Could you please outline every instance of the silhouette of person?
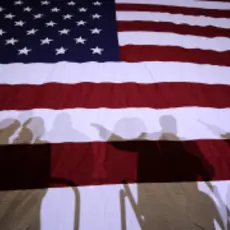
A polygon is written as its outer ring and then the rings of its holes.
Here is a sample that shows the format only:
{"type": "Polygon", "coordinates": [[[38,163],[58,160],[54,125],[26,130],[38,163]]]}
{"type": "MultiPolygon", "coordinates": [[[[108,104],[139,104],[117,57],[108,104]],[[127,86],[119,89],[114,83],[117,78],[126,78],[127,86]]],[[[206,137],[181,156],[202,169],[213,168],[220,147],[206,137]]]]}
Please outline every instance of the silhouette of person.
{"type": "MultiPolygon", "coordinates": [[[[107,147],[107,145],[103,142],[95,142],[97,143],[92,142],[92,149],[94,160],[94,169],[93,178],[95,178],[95,181],[101,181],[105,182],[105,181],[107,177],[107,173],[104,166],[106,161],[107,147]]],[[[117,132],[121,131],[125,132],[126,131],[130,131],[131,128],[132,134],[137,135],[138,135],[138,130],[145,128],[143,124],[139,120],[135,118],[131,119],[126,119],[126,118],[121,120],[116,124],[117,132]],[[133,126],[134,123],[136,125],[135,126],[133,126]],[[133,127],[138,127],[136,129],[133,127]]],[[[108,140],[111,142],[119,141],[123,141],[123,138],[118,135],[114,133],[112,133],[100,125],[96,124],[91,124],[91,127],[92,126],[99,130],[99,135],[101,136],[103,140],[108,140]]],[[[135,139],[139,140],[142,136],[139,136],[135,139]]],[[[126,133],[130,135],[130,132],[126,133]]]]}
{"type": "MultiPolygon", "coordinates": [[[[38,145],[30,145],[40,141],[40,137],[43,135],[44,131],[43,121],[40,117],[35,117],[29,119],[24,123],[19,131],[18,135],[13,141],[11,145],[0,145],[0,175],[2,183],[0,185],[0,190],[23,189],[45,187],[48,185],[48,181],[50,173],[50,144],[38,145]]],[[[19,122],[16,122],[17,126],[14,127],[18,127],[20,126],[19,122]]],[[[16,129],[14,128],[8,129],[11,131],[16,129]]],[[[8,136],[13,132],[8,132],[9,135],[4,136],[8,136]]]]}
{"type": "MultiPolygon", "coordinates": [[[[181,142],[177,135],[177,127],[175,118],[172,116],[162,116],[160,119],[161,131],[153,133],[140,132],[136,138],[129,140],[125,139],[117,134],[110,131],[100,125],[92,124],[98,130],[101,137],[108,140],[109,144],[121,151],[132,152],[138,155],[138,159],[137,178],[136,182],[140,183],[161,182],[172,182],[195,181],[200,178],[207,180],[211,179],[213,175],[213,168],[197,147],[195,141],[189,141],[185,143],[181,142]],[[162,141],[144,141],[144,139],[154,140],[159,139],[162,141]]],[[[153,229],[153,225],[157,229],[170,229],[169,221],[170,222],[176,223],[175,229],[189,229],[186,224],[182,225],[173,217],[171,220],[163,217],[168,211],[166,210],[175,211],[178,207],[183,211],[178,211],[180,215],[184,215],[185,209],[178,206],[181,201],[177,200],[171,204],[172,210],[168,209],[170,204],[163,202],[167,197],[171,197],[170,202],[174,199],[167,186],[163,187],[155,194],[156,186],[154,189],[150,187],[148,189],[148,184],[138,184],[138,196],[137,207],[139,214],[144,216],[143,229],[153,229]],[[157,221],[160,217],[161,221],[157,221]]],[[[192,189],[198,192],[195,193],[199,193],[197,188],[192,189]]],[[[210,216],[209,220],[212,221],[210,216]]]]}
{"type": "MultiPolygon", "coordinates": [[[[51,177],[51,153],[50,144],[41,140],[41,138],[45,132],[45,129],[43,119],[39,117],[33,117],[26,120],[22,125],[17,137],[13,141],[13,145],[0,145],[0,178],[1,182],[0,187],[0,202],[1,206],[0,215],[0,229],[31,229],[40,230],[40,212],[42,201],[47,192],[47,188],[53,184],[58,185],[76,186],[73,182],[60,178],[55,178],[51,177]],[[17,189],[19,191],[8,191],[17,189]]],[[[0,124],[2,138],[4,143],[9,143],[9,138],[14,134],[16,130],[20,128],[20,123],[11,119],[5,120],[0,124]]],[[[79,191],[74,186],[73,189],[75,196],[75,229],[79,229],[80,198],[79,191]]]]}
{"type": "MultiPolygon", "coordinates": [[[[50,152],[49,145],[31,146],[26,144],[31,144],[37,142],[44,131],[43,120],[38,117],[28,119],[22,126],[19,121],[10,119],[4,130],[1,130],[1,141],[10,143],[9,138],[14,134],[16,130],[19,130],[18,136],[12,141],[12,145],[0,146],[0,179],[1,181],[0,190],[18,190],[16,191],[1,191],[0,202],[1,202],[0,221],[0,229],[35,229],[40,230],[40,212],[41,202],[47,191],[47,189],[33,190],[27,190],[32,188],[47,187],[50,171],[50,152]]],[[[3,121],[5,125],[7,122],[3,121]]]]}
{"type": "Polygon", "coordinates": [[[137,138],[130,140],[126,140],[120,136],[108,130],[100,125],[92,125],[97,128],[101,137],[109,136],[108,140],[111,145],[120,150],[138,153],[138,175],[137,182],[161,182],[184,181],[196,181],[200,177],[207,180],[213,177],[213,168],[205,158],[196,145],[194,141],[189,141],[186,143],[174,140],[181,140],[177,137],[176,120],[171,116],[164,116],[160,118],[160,123],[162,128],[161,132],[148,134],[142,131],[137,138]],[[157,136],[165,141],[141,141],[140,140],[152,138],[156,139],[157,136]],[[175,141],[166,141],[167,137],[168,138],[175,141]],[[116,140],[115,142],[109,140],[116,140]]]}
{"type": "Polygon", "coordinates": [[[112,132],[101,125],[97,124],[91,124],[91,126],[92,126],[98,130],[100,136],[104,141],[115,142],[119,141],[136,140],[140,140],[146,137],[146,133],[142,131],[146,129],[146,128],[142,121],[140,119],[136,118],[123,118],[116,123],[114,130],[114,132],[112,132]],[[127,137],[120,136],[118,133],[120,132],[127,137]]]}
{"type": "Polygon", "coordinates": [[[196,182],[190,182],[188,183],[146,183],[138,184],[138,203],[135,203],[135,200],[128,185],[124,184],[124,188],[121,192],[121,198],[122,230],[126,229],[125,209],[124,204],[124,198],[128,198],[128,200],[131,205],[139,223],[140,229],[144,230],[159,229],[177,229],[181,230],[188,229],[207,229],[214,230],[214,218],[222,229],[225,229],[224,224],[216,205],[209,195],[199,190],[196,182]]]}
{"type": "MultiPolygon", "coordinates": [[[[52,209],[53,207],[48,206],[46,210],[41,210],[43,204],[43,200],[46,195],[50,191],[46,188],[42,189],[33,189],[10,191],[0,191],[0,203],[1,207],[0,212],[0,229],[4,229],[8,230],[15,229],[26,229],[41,230],[41,224],[43,221],[41,214],[41,211],[49,216],[51,211],[55,212],[55,209],[52,209]]],[[[73,205],[75,206],[74,212],[74,230],[78,230],[80,221],[80,194],[78,188],[74,186],[75,187],[71,187],[74,193],[75,201],[73,205]]],[[[58,181],[62,184],[64,183],[67,186],[71,186],[72,183],[69,184],[69,182],[64,180],[59,179],[58,181]]],[[[57,222],[62,223],[61,220],[56,220],[57,222]]],[[[54,199],[54,202],[59,202],[59,201],[54,199]]],[[[55,182],[57,183],[57,179],[55,182]]]]}
{"type": "Polygon", "coordinates": [[[89,138],[83,133],[73,128],[73,125],[71,120],[71,116],[66,112],[61,112],[63,113],[58,114],[53,123],[53,127],[51,131],[47,132],[46,136],[45,137],[50,141],[55,143],[70,142],[84,142],[89,141],[89,138]]]}
{"type": "Polygon", "coordinates": [[[177,137],[177,126],[176,121],[174,117],[169,115],[165,115],[165,116],[160,117],[159,122],[161,126],[161,130],[160,132],[150,133],[142,133],[142,136],[144,136],[148,139],[155,140],[155,139],[164,140],[174,141],[181,140],[181,138],[177,137]]]}

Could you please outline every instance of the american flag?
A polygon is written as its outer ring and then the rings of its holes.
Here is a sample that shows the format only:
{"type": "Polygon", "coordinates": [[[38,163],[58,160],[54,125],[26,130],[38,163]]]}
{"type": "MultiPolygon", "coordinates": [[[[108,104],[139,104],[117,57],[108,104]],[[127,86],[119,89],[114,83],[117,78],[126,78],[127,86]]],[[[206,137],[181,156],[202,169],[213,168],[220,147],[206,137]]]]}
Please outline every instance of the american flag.
{"type": "Polygon", "coordinates": [[[189,229],[201,226],[205,229],[214,229],[213,219],[224,229],[229,229],[229,212],[222,197],[229,197],[230,189],[225,188],[221,196],[217,189],[219,184],[229,186],[226,182],[213,185],[202,183],[183,183],[189,181],[220,180],[230,180],[230,40],[230,4],[225,0],[221,2],[186,0],[91,0],[34,0],[3,0],[0,4],[0,201],[0,229],[38,229],[42,230],[73,229],[127,230],[152,229],[189,229]],[[222,218],[212,215],[215,209],[207,204],[208,197],[197,188],[203,184],[204,191],[215,201],[222,218]],[[69,188],[56,188],[70,186],[74,188],[71,194],[69,188]],[[122,219],[126,215],[127,227],[122,219]],[[204,216],[203,210],[209,210],[204,216]],[[204,202],[205,209],[201,209],[204,202]]]}
{"type": "Polygon", "coordinates": [[[230,179],[230,150],[228,141],[230,130],[230,3],[221,3],[197,1],[123,0],[109,1],[16,1],[1,2],[0,13],[0,122],[0,152],[0,190],[17,189],[40,188],[56,186],[110,184],[128,182],[162,182],[230,179]]]}

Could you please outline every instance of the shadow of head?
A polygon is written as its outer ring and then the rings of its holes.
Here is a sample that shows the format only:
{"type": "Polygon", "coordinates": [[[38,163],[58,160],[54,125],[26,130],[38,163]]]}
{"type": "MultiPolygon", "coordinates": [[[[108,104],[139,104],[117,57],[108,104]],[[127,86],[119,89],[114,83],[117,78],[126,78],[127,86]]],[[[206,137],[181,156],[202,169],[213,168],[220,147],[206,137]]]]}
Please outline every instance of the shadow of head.
{"type": "Polygon", "coordinates": [[[162,132],[165,133],[176,134],[177,132],[177,124],[176,120],[173,116],[169,115],[165,115],[161,117],[160,117],[159,121],[162,129],[162,132]]]}
{"type": "Polygon", "coordinates": [[[145,123],[139,118],[132,117],[128,118],[125,118],[121,119],[115,124],[113,132],[118,135],[122,137],[124,139],[134,139],[140,136],[140,134],[146,131],[145,123]]]}
{"type": "Polygon", "coordinates": [[[69,114],[65,112],[58,114],[54,121],[53,126],[53,128],[58,129],[56,128],[61,129],[66,129],[72,127],[72,123],[71,118],[69,114]]]}
{"type": "Polygon", "coordinates": [[[116,124],[114,126],[113,130],[108,130],[107,128],[100,124],[95,124],[93,123],[90,125],[97,129],[98,133],[99,131],[99,135],[103,140],[114,141],[123,141],[139,139],[143,134],[146,129],[144,122],[141,119],[137,118],[123,118],[119,120],[118,120],[116,124]]]}

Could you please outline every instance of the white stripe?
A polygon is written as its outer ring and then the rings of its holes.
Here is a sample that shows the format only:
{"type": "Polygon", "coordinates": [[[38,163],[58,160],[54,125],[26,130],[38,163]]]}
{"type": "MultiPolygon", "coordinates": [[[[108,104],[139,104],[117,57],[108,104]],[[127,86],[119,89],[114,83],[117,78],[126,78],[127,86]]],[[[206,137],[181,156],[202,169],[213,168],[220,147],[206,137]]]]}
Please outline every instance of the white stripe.
{"type": "Polygon", "coordinates": [[[118,62],[120,63],[96,63],[92,62],[79,64],[75,63],[60,62],[56,64],[18,64],[0,65],[0,84],[31,84],[38,85],[53,82],[75,84],[73,83],[88,82],[101,83],[105,82],[116,83],[134,82],[139,83],[179,82],[193,82],[211,84],[223,84],[230,85],[230,69],[229,67],[210,65],[202,65],[189,63],[169,62],[152,62],[130,63],[118,62]]]}
{"type": "Polygon", "coordinates": [[[159,0],[115,0],[116,3],[139,4],[149,4],[160,5],[173,6],[190,7],[195,8],[212,9],[229,10],[230,8],[230,3],[222,2],[218,2],[218,0],[215,2],[202,1],[186,0],[178,0],[174,1],[170,0],[163,0],[165,1],[159,0]]]}
{"type": "Polygon", "coordinates": [[[146,45],[169,46],[173,46],[182,47],[188,49],[212,50],[221,52],[230,50],[230,39],[228,38],[220,37],[210,38],[197,36],[187,35],[182,35],[173,33],[155,32],[138,32],[134,31],[136,32],[119,32],[118,35],[119,45],[121,46],[130,45],[128,44],[135,45],[146,45]]]}
{"type": "Polygon", "coordinates": [[[224,18],[216,18],[201,16],[193,16],[178,14],[163,13],[157,12],[149,12],[121,11],[117,11],[116,13],[116,17],[118,21],[143,21],[164,22],[169,22],[175,24],[186,24],[192,26],[202,26],[200,27],[212,26],[222,28],[230,28],[230,19],[224,18]]]}
{"type": "MultiPolygon", "coordinates": [[[[101,141],[107,141],[111,136],[111,131],[124,139],[135,139],[143,132],[149,134],[142,139],[156,140],[160,139],[162,132],[162,123],[164,127],[164,132],[172,133],[182,139],[190,140],[201,139],[221,139],[220,134],[230,133],[230,122],[226,122],[230,117],[230,108],[223,109],[219,109],[192,107],[185,107],[181,108],[161,109],[138,108],[122,109],[75,109],[57,110],[39,109],[28,111],[0,111],[0,128],[6,128],[10,124],[9,120],[4,120],[10,118],[19,120],[22,123],[31,117],[36,117],[28,127],[32,131],[34,138],[42,135],[42,140],[55,143],[64,142],[78,142],[101,141]],[[99,128],[95,128],[98,125],[105,128],[109,131],[105,131],[101,128],[101,136],[99,133],[99,128]],[[206,125],[202,122],[213,126],[211,127],[206,125]]],[[[12,139],[16,137],[16,135],[12,139]]]]}

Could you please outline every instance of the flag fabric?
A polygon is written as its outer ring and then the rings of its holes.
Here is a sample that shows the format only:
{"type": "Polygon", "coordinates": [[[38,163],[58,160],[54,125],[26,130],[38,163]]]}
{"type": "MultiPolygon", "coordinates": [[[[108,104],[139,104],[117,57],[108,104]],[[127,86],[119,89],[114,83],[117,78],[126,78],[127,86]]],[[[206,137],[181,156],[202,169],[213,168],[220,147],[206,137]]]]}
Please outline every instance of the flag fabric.
{"type": "Polygon", "coordinates": [[[16,62],[33,63],[37,62],[50,63],[54,63],[60,61],[82,62],[97,61],[119,61],[119,51],[116,33],[116,25],[114,4],[111,0],[101,5],[95,4],[91,1],[87,3],[77,3],[73,1],[66,2],[60,1],[34,1],[34,3],[17,1],[10,1],[3,5],[2,3],[1,22],[1,32],[4,38],[1,42],[1,50],[5,55],[1,55],[1,63],[9,63],[16,62]]]}
{"type": "Polygon", "coordinates": [[[38,188],[74,185],[110,184],[128,182],[168,182],[230,179],[230,149],[229,145],[230,121],[230,3],[223,3],[196,1],[121,0],[111,1],[18,1],[1,2],[0,11],[0,130],[0,164],[1,190],[38,188]]]}
{"type": "Polygon", "coordinates": [[[14,0],[0,2],[0,200],[1,204],[0,217],[0,229],[38,229],[42,230],[73,229],[127,230],[152,229],[191,229],[229,229],[230,205],[229,198],[230,158],[230,3],[226,0],[219,1],[181,0],[98,0],[92,1],[70,0],[66,1],[58,0],[14,0]]]}

